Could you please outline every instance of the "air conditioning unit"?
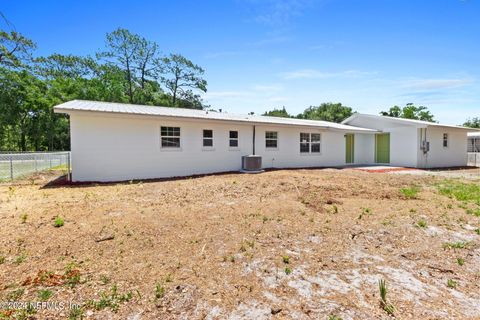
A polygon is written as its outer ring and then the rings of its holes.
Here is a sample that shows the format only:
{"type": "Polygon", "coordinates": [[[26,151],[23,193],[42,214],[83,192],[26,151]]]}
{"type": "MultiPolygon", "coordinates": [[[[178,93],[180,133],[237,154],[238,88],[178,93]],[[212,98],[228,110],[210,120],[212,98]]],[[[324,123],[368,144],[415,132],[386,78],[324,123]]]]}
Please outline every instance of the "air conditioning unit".
{"type": "Polygon", "coordinates": [[[258,155],[249,155],[245,156],[242,156],[242,170],[245,171],[261,171],[262,169],[262,157],[258,155]]]}

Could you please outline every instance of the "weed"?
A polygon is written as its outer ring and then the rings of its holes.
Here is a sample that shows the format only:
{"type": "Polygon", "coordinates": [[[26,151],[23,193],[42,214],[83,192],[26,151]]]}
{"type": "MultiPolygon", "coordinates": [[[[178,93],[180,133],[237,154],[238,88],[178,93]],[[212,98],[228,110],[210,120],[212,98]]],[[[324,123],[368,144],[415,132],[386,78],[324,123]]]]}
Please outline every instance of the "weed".
{"type": "Polygon", "coordinates": [[[20,215],[21,223],[24,224],[25,224],[28,218],[28,214],[24,213],[20,215]]]}
{"type": "Polygon", "coordinates": [[[282,258],[283,263],[288,264],[290,263],[290,257],[288,255],[284,255],[282,258]]]}
{"type": "Polygon", "coordinates": [[[480,234],[480,228],[476,228],[478,229],[475,229],[475,231],[479,236],[480,234]]]}
{"type": "Polygon", "coordinates": [[[416,199],[419,191],[420,191],[420,188],[416,186],[412,186],[412,187],[401,188],[400,191],[405,198],[410,199],[416,199]]]}
{"type": "Polygon", "coordinates": [[[453,207],[454,206],[450,203],[448,204],[447,204],[446,208],[448,209],[452,209],[453,207]]]}
{"type": "Polygon", "coordinates": [[[41,301],[47,301],[53,294],[54,293],[50,290],[46,289],[42,289],[37,292],[38,299],[41,301]]]}
{"type": "Polygon", "coordinates": [[[370,215],[372,212],[370,208],[362,208],[362,212],[358,217],[358,219],[362,219],[364,215],[370,215]]]}
{"type": "Polygon", "coordinates": [[[466,241],[459,241],[455,242],[447,242],[443,244],[443,248],[446,249],[464,249],[468,247],[471,243],[472,242],[466,241]]]}
{"type": "Polygon", "coordinates": [[[104,275],[101,275],[100,278],[101,283],[104,285],[108,284],[108,282],[109,284],[111,280],[108,276],[104,275]]]}
{"type": "Polygon", "coordinates": [[[462,258],[457,258],[457,261],[458,265],[463,266],[465,262],[466,261],[462,258]]]}
{"type": "Polygon", "coordinates": [[[0,256],[0,265],[5,263],[6,259],[6,257],[4,256],[0,256]]]}
{"type": "Polygon", "coordinates": [[[333,213],[336,214],[338,213],[338,207],[334,204],[332,205],[333,213]]]}
{"type": "Polygon", "coordinates": [[[475,217],[480,217],[480,208],[472,209],[470,208],[466,210],[466,213],[472,215],[477,216],[475,217]]]}
{"type": "Polygon", "coordinates": [[[395,311],[395,307],[387,301],[387,294],[388,292],[385,280],[384,279],[380,279],[379,282],[379,288],[381,301],[381,305],[383,309],[387,314],[392,315],[395,311]]]}
{"type": "Polygon", "coordinates": [[[286,275],[288,275],[292,273],[292,269],[291,268],[287,266],[284,270],[286,275]]]}
{"type": "Polygon", "coordinates": [[[167,275],[165,277],[165,281],[166,283],[173,282],[173,278],[171,273],[167,273],[167,275]]]}
{"type": "Polygon", "coordinates": [[[163,285],[159,282],[157,282],[155,286],[155,300],[157,300],[163,298],[165,294],[165,289],[163,285]]]}
{"type": "Polygon", "coordinates": [[[81,279],[80,275],[80,271],[75,268],[78,266],[74,263],[70,263],[66,266],[64,275],[65,281],[64,279],[64,284],[72,288],[79,284],[81,279]]]}
{"type": "Polygon", "coordinates": [[[69,320],[79,320],[83,319],[83,309],[79,307],[76,307],[71,309],[69,315],[69,320]]]}
{"type": "Polygon", "coordinates": [[[16,257],[15,258],[14,263],[18,265],[19,264],[23,263],[26,259],[27,258],[25,254],[22,253],[22,254],[16,257]]]}
{"type": "Polygon", "coordinates": [[[18,299],[24,294],[24,290],[25,289],[22,288],[14,290],[7,294],[6,299],[7,297],[7,301],[18,301],[18,299]]]}
{"type": "Polygon", "coordinates": [[[59,217],[61,216],[56,216],[54,222],[54,227],[58,228],[64,226],[64,222],[63,218],[59,217]]]}
{"type": "Polygon", "coordinates": [[[420,219],[422,220],[419,220],[416,224],[417,227],[421,228],[425,228],[427,227],[427,223],[424,219],[420,219]]]}
{"type": "Polygon", "coordinates": [[[457,282],[456,281],[452,279],[448,279],[447,283],[447,287],[449,288],[453,288],[452,289],[456,287],[457,286],[457,282]]]}
{"type": "Polygon", "coordinates": [[[328,320],[343,320],[342,318],[336,315],[329,315],[328,320]]]}
{"type": "Polygon", "coordinates": [[[86,305],[91,307],[97,310],[102,310],[106,308],[110,308],[113,312],[117,312],[121,303],[130,301],[132,297],[132,293],[128,292],[124,294],[118,294],[118,288],[116,284],[114,284],[109,292],[101,292],[99,300],[91,300],[86,303],[86,305]]]}
{"type": "Polygon", "coordinates": [[[408,211],[411,213],[415,213],[418,211],[416,209],[412,208],[408,211]]]}

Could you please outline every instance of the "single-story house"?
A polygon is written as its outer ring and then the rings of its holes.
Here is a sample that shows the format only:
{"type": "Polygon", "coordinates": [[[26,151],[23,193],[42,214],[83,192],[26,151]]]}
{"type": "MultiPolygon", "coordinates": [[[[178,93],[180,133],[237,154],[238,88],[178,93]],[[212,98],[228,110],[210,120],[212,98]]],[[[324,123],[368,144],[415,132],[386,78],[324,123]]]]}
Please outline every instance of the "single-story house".
{"type": "Polygon", "coordinates": [[[350,164],[373,164],[378,163],[414,167],[466,166],[466,128],[384,117],[357,114],[345,120],[343,124],[322,121],[249,115],[236,115],[223,112],[88,101],[73,100],[54,107],[55,112],[68,114],[70,118],[72,181],[113,181],[171,177],[220,172],[237,171],[242,168],[242,156],[253,155],[261,156],[263,168],[336,167],[350,164]]]}

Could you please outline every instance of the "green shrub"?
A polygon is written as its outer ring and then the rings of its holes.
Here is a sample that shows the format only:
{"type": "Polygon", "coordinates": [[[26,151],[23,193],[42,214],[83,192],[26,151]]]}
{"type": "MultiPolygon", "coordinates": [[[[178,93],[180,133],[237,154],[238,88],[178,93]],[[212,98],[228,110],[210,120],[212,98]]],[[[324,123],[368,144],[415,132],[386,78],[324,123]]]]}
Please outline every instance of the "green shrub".
{"type": "Polygon", "coordinates": [[[409,187],[401,188],[400,191],[405,198],[410,199],[416,199],[419,191],[420,191],[420,188],[416,186],[411,186],[413,187],[409,187]]]}
{"type": "Polygon", "coordinates": [[[54,222],[54,227],[58,228],[64,226],[64,222],[63,218],[59,217],[61,216],[56,216],[54,222]]]}

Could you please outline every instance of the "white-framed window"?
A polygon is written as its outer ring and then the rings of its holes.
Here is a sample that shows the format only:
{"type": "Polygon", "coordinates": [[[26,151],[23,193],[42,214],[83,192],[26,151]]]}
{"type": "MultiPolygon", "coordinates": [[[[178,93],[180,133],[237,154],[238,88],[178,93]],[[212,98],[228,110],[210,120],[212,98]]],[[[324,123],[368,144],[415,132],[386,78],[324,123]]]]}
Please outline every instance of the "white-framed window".
{"type": "Polygon", "coordinates": [[[443,147],[446,148],[448,147],[448,133],[443,133],[443,147]]]}
{"type": "Polygon", "coordinates": [[[232,148],[238,148],[239,145],[238,131],[229,131],[229,147],[232,148]]]}
{"type": "Polygon", "coordinates": [[[278,148],[278,132],[274,131],[266,131],[265,134],[265,147],[268,149],[273,149],[278,148]]]}
{"type": "Polygon", "coordinates": [[[321,149],[321,134],[319,133],[300,133],[300,153],[320,153],[321,149]]]}
{"type": "Polygon", "coordinates": [[[181,144],[181,136],[180,127],[171,127],[161,126],[161,147],[164,148],[180,148],[181,144]]]}
{"type": "Polygon", "coordinates": [[[213,147],[213,130],[209,129],[204,129],[203,132],[203,147],[204,147],[208,148],[213,147]]]}

